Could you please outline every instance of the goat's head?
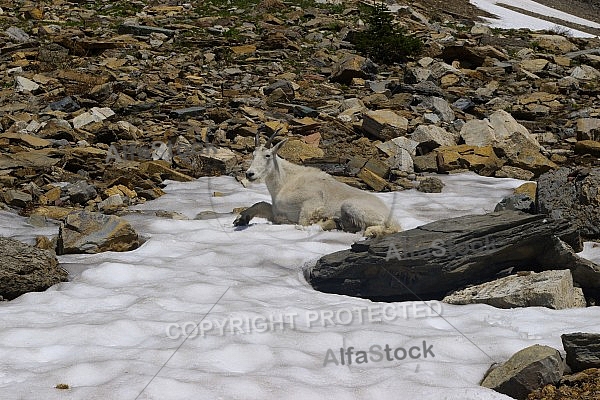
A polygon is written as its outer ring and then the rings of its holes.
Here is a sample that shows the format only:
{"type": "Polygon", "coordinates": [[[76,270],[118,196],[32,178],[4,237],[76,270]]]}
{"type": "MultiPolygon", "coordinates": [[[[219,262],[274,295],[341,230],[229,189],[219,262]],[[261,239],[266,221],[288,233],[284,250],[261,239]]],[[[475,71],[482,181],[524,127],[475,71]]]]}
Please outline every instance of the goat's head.
{"type": "Polygon", "coordinates": [[[260,145],[258,134],[255,139],[255,149],[253,153],[253,159],[251,164],[246,173],[247,180],[254,181],[259,180],[264,178],[277,168],[277,153],[279,150],[288,139],[285,139],[275,145],[276,146],[271,147],[271,143],[277,132],[274,133],[267,141],[264,145],[260,145]]]}

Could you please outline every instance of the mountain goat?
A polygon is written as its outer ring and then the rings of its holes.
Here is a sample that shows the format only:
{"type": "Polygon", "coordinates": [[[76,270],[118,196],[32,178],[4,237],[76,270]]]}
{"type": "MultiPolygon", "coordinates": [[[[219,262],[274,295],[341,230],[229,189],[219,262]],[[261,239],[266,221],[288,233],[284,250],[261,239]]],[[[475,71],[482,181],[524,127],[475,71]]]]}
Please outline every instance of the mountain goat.
{"type": "Polygon", "coordinates": [[[278,156],[278,152],[287,139],[269,149],[274,133],[264,146],[260,145],[257,136],[255,142],[256,147],[253,153],[253,160],[245,175],[250,182],[264,179],[273,203],[259,202],[242,212],[234,222],[235,226],[247,225],[253,217],[263,217],[276,224],[299,224],[304,226],[333,220],[337,228],[349,232],[362,232],[367,236],[376,236],[399,231],[401,227],[393,219],[387,206],[374,195],[340,182],[330,175],[318,169],[294,164],[278,156]]]}

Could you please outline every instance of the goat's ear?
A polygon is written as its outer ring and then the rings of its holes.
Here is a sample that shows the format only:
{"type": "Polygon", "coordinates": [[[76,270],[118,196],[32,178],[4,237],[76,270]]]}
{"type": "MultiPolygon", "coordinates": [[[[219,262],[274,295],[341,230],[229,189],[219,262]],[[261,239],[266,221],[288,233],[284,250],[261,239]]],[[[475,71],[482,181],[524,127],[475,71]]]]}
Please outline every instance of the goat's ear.
{"type": "Polygon", "coordinates": [[[286,143],[288,139],[285,139],[281,141],[274,146],[273,146],[272,150],[272,154],[277,154],[281,147],[286,143]]]}

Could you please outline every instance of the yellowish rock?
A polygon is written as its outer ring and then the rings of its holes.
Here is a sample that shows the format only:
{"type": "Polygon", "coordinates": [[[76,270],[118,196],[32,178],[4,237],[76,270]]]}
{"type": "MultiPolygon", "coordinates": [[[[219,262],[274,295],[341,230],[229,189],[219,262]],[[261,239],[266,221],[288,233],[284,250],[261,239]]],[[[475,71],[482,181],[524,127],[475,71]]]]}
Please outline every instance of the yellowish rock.
{"type": "Polygon", "coordinates": [[[255,45],[241,45],[239,46],[234,46],[230,47],[230,48],[234,54],[239,55],[251,54],[255,52],[256,52],[257,49],[255,45]]]}
{"type": "Polygon", "coordinates": [[[514,189],[513,193],[516,194],[524,194],[526,195],[533,200],[535,200],[536,196],[536,192],[537,184],[536,182],[527,182],[518,187],[514,189]]]}

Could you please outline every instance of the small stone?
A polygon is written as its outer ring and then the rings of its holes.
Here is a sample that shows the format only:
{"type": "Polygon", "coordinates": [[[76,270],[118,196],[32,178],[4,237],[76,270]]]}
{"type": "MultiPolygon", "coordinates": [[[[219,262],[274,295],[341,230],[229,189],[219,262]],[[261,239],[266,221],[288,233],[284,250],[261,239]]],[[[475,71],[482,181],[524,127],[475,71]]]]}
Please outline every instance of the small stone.
{"type": "Polygon", "coordinates": [[[590,66],[586,65],[581,65],[574,68],[570,76],[576,79],[580,80],[591,81],[600,79],[600,71],[590,66]]]}
{"type": "Polygon", "coordinates": [[[16,83],[16,91],[21,93],[24,92],[33,92],[39,89],[40,85],[35,82],[31,80],[21,76],[17,76],[15,79],[16,83]]]}
{"type": "Polygon", "coordinates": [[[485,176],[490,176],[503,165],[501,160],[497,158],[493,150],[492,146],[479,147],[464,144],[455,146],[443,146],[434,150],[437,155],[438,171],[446,172],[463,169],[468,169],[485,176]]]}
{"type": "Polygon", "coordinates": [[[252,54],[256,52],[257,48],[255,45],[241,45],[239,46],[234,46],[230,47],[230,48],[234,54],[239,55],[243,55],[252,54]]]}
{"type": "Polygon", "coordinates": [[[31,147],[36,148],[42,148],[51,146],[52,143],[48,140],[40,138],[39,137],[27,134],[22,134],[10,132],[6,133],[0,134],[0,139],[8,139],[12,141],[17,141],[31,147]]]}
{"type": "Polygon", "coordinates": [[[525,212],[531,214],[535,214],[535,205],[534,200],[525,194],[513,194],[515,195],[508,196],[502,199],[494,208],[494,212],[504,211],[508,210],[525,212]]]}
{"type": "Polygon", "coordinates": [[[96,122],[100,122],[116,114],[109,107],[104,107],[100,108],[98,107],[94,107],[89,111],[81,114],[76,117],[71,121],[75,129],[78,129],[93,123],[96,122]]]}
{"type": "Polygon", "coordinates": [[[353,78],[367,78],[369,73],[375,71],[375,66],[367,59],[361,56],[349,54],[340,61],[334,65],[333,64],[330,80],[333,82],[338,82],[349,85],[353,78]]]}
{"type": "Polygon", "coordinates": [[[397,114],[393,111],[384,109],[384,110],[369,111],[363,115],[363,119],[362,128],[368,133],[381,139],[388,140],[400,136],[406,132],[408,128],[408,120],[404,117],[397,114]]]}
{"type": "Polygon", "coordinates": [[[291,162],[296,163],[301,163],[308,159],[313,158],[319,158],[324,156],[324,151],[321,149],[310,145],[306,143],[302,140],[297,140],[293,139],[286,142],[280,149],[278,153],[281,157],[291,162]]]}
{"type": "Polygon", "coordinates": [[[8,204],[12,206],[21,208],[26,207],[28,203],[30,203],[33,199],[31,195],[27,193],[21,191],[15,190],[10,189],[4,193],[4,201],[8,204]]]}
{"type": "Polygon", "coordinates": [[[420,182],[417,188],[418,191],[426,193],[441,193],[444,186],[445,186],[443,182],[438,178],[434,177],[428,177],[421,181],[420,182]]]}
{"type": "Polygon", "coordinates": [[[581,288],[574,287],[572,275],[570,270],[550,270],[524,275],[513,275],[463,289],[446,296],[443,301],[452,304],[475,304],[480,303],[487,304],[500,308],[506,308],[540,306],[555,309],[562,309],[582,307],[587,305],[581,288]]]}
{"type": "Polygon", "coordinates": [[[593,140],[600,141],[600,118],[578,118],[576,124],[577,140],[593,140]]]}
{"type": "Polygon", "coordinates": [[[5,30],[5,34],[12,40],[21,43],[27,42],[31,40],[31,37],[24,31],[20,28],[13,26],[11,26],[5,30]]]}
{"type": "Polygon", "coordinates": [[[479,23],[475,23],[471,29],[471,34],[476,35],[490,35],[491,33],[491,29],[489,26],[479,23]]]}
{"type": "Polygon", "coordinates": [[[570,42],[566,37],[558,35],[548,35],[544,34],[540,35],[536,34],[532,35],[534,40],[540,48],[559,54],[563,53],[561,54],[578,50],[577,46],[570,42]]]}
{"type": "Polygon", "coordinates": [[[197,107],[192,107],[180,109],[173,110],[169,113],[169,117],[172,118],[182,119],[187,118],[192,118],[197,117],[203,115],[206,111],[206,107],[195,106],[197,107]]]}
{"type": "Polygon", "coordinates": [[[519,63],[519,66],[524,69],[528,70],[529,72],[536,73],[542,72],[548,66],[549,62],[548,60],[544,59],[527,59],[529,60],[524,60],[519,63]]]}
{"type": "Polygon", "coordinates": [[[164,161],[147,161],[140,164],[139,170],[143,173],[148,175],[152,175],[156,174],[160,176],[161,180],[169,179],[182,182],[188,182],[194,180],[194,178],[190,176],[174,170],[170,168],[168,164],[164,161]]]}
{"type": "Polygon", "coordinates": [[[435,152],[431,152],[427,154],[420,156],[413,156],[414,170],[417,172],[438,172],[437,157],[435,152]]]}
{"type": "Polygon", "coordinates": [[[443,128],[435,125],[419,125],[412,133],[411,137],[414,141],[418,142],[421,147],[425,147],[429,150],[442,146],[452,146],[457,144],[455,135],[451,134],[443,128]]]}
{"type": "Polygon", "coordinates": [[[387,181],[370,170],[364,167],[357,175],[357,177],[364,181],[367,185],[376,191],[383,191],[388,185],[387,181]]]}
{"type": "Polygon", "coordinates": [[[53,252],[34,247],[11,238],[4,237],[0,237],[0,279],[0,298],[7,300],[12,300],[26,293],[43,291],[54,285],[67,280],[68,275],[66,271],[60,267],[57,259],[53,252]]]}
{"type": "Polygon", "coordinates": [[[90,200],[96,197],[97,193],[95,186],[92,185],[83,180],[67,185],[64,189],[69,197],[70,201],[73,203],[78,203],[84,205],[90,200]]]}
{"type": "Polygon", "coordinates": [[[124,202],[122,196],[118,194],[115,194],[110,196],[98,204],[98,208],[101,210],[107,210],[116,209],[123,206],[124,202]]]}

